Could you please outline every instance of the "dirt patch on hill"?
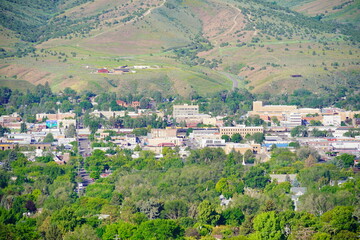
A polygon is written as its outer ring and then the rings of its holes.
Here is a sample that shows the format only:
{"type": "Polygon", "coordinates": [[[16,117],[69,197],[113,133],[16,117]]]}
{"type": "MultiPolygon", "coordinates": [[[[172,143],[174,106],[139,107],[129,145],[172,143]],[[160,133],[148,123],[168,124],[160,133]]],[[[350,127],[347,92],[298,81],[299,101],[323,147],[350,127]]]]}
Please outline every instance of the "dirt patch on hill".
{"type": "Polygon", "coordinates": [[[203,6],[195,7],[194,10],[203,23],[203,32],[205,37],[209,38],[210,41],[224,41],[228,41],[234,38],[235,32],[239,31],[243,29],[245,25],[245,18],[239,9],[232,5],[221,3],[215,2],[209,2],[208,6],[203,6]]]}
{"type": "Polygon", "coordinates": [[[0,74],[5,76],[7,77],[25,80],[31,83],[36,85],[39,84],[44,84],[47,82],[51,83],[53,79],[54,75],[48,72],[42,71],[41,71],[37,69],[27,68],[22,66],[16,65],[11,65],[0,69],[0,74]]]}
{"type": "Polygon", "coordinates": [[[296,11],[304,13],[313,16],[323,13],[325,14],[332,13],[339,11],[341,9],[335,9],[334,11],[333,7],[341,5],[342,3],[349,2],[348,0],[325,0],[327,1],[321,0],[314,0],[316,1],[309,2],[295,8],[293,9],[296,11]]]}

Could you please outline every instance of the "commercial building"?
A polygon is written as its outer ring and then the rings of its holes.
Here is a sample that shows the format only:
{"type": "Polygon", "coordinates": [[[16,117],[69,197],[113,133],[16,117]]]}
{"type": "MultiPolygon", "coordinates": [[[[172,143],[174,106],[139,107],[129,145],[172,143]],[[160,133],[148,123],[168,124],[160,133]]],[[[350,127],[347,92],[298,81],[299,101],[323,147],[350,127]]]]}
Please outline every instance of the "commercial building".
{"type": "Polygon", "coordinates": [[[244,144],[236,143],[228,142],[230,143],[226,143],[226,145],[224,149],[225,153],[228,154],[233,151],[240,152],[238,153],[245,154],[245,152],[249,150],[252,152],[256,152],[256,153],[260,151],[261,147],[261,145],[259,144],[244,144]]]}
{"type": "Polygon", "coordinates": [[[59,113],[51,114],[42,113],[40,114],[36,114],[36,119],[39,123],[40,122],[44,119],[51,120],[60,120],[72,118],[74,119],[76,116],[76,114],[71,112],[63,113],[57,112],[59,113]]]}
{"type": "Polygon", "coordinates": [[[341,124],[341,116],[339,115],[324,115],[323,117],[322,124],[325,126],[340,126],[341,124]]]}
{"type": "Polygon", "coordinates": [[[231,136],[234,134],[239,133],[243,138],[248,134],[252,135],[255,133],[262,133],[264,132],[264,128],[262,126],[252,127],[247,127],[244,125],[236,125],[238,126],[230,127],[221,127],[219,128],[220,132],[220,135],[227,135],[231,136]]]}
{"type": "Polygon", "coordinates": [[[297,113],[293,112],[291,113],[286,115],[286,117],[287,121],[283,121],[281,122],[281,126],[288,127],[294,127],[302,125],[302,117],[300,113],[297,113]]]}
{"type": "Polygon", "coordinates": [[[266,118],[267,119],[273,117],[277,117],[279,121],[280,120],[285,120],[283,115],[289,114],[294,111],[296,111],[297,107],[296,106],[288,105],[263,105],[263,101],[254,101],[253,104],[253,111],[250,111],[249,114],[250,116],[259,115],[262,119],[266,118]]]}
{"type": "Polygon", "coordinates": [[[173,108],[173,116],[175,119],[178,118],[191,118],[195,116],[195,115],[199,115],[199,106],[197,105],[191,105],[185,104],[183,105],[174,105],[173,108]]]}
{"type": "Polygon", "coordinates": [[[254,101],[253,104],[253,111],[250,111],[249,114],[250,116],[259,115],[262,119],[266,120],[270,120],[272,118],[270,117],[275,117],[279,120],[281,121],[285,121],[287,117],[287,115],[294,114],[298,114],[302,117],[304,117],[308,114],[320,114],[320,109],[314,108],[302,108],[298,109],[297,106],[291,105],[263,105],[263,101],[254,101]]]}

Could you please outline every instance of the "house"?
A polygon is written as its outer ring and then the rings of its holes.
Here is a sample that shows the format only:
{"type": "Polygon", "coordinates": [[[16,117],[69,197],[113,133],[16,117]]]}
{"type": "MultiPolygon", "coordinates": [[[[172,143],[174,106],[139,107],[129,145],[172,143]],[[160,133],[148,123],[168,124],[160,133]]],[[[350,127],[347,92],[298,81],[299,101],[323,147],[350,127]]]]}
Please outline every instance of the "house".
{"type": "Polygon", "coordinates": [[[104,68],[100,69],[99,68],[97,72],[100,73],[110,73],[110,71],[108,69],[104,68]]]}
{"type": "Polygon", "coordinates": [[[275,180],[279,183],[285,182],[287,181],[292,182],[296,179],[297,175],[298,174],[270,174],[271,181],[275,181],[275,180]]]}
{"type": "Polygon", "coordinates": [[[116,102],[119,106],[126,107],[129,105],[124,101],[120,100],[116,100],[116,102]]]}
{"type": "Polygon", "coordinates": [[[304,195],[306,193],[307,189],[306,187],[291,187],[290,192],[292,193],[291,198],[294,203],[294,205],[295,209],[293,210],[297,211],[298,209],[298,205],[300,196],[304,195]]]}
{"type": "Polygon", "coordinates": [[[131,105],[133,108],[137,108],[140,107],[140,102],[138,101],[133,101],[131,104],[131,105]]]}

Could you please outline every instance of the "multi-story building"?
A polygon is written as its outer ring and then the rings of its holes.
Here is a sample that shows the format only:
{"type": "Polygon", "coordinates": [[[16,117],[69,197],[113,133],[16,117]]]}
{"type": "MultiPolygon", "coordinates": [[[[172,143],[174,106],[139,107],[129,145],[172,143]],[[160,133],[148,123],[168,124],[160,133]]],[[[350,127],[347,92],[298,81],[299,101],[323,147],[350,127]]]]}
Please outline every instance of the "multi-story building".
{"type": "Polygon", "coordinates": [[[186,104],[182,105],[174,105],[173,108],[173,117],[176,118],[191,118],[195,116],[195,115],[199,115],[199,106],[197,105],[191,105],[186,104]]]}
{"type": "Polygon", "coordinates": [[[243,138],[248,134],[252,135],[255,133],[262,133],[264,132],[264,128],[262,126],[252,127],[247,127],[244,125],[236,125],[238,126],[228,127],[221,127],[219,128],[220,132],[220,135],[227,135],[231,136],[234,134],[239,133],[243,138]]]}
{"type": "Polygon", "coordinates": [[[263,105],[263,101],[257,101],[253,102],[253,111],[250,111],[249,114],[250,116],[259,115],[262,119],[266,120],[270,120],[272,118],[270,117],[275,117],[279,120],[281,121],[285,121],[286,120],[286,116],[292,114],[299,114],[303,117],[304,117],[308,114],[320,114],[320,109],[312,108],[302,108],[298,109],[297,106],[291,105],[263,105]]]}
{"type": "Polygon", "coordinates": [[[76,114],[71,112],[63,113],[57,112],[59,113],[52,114],[48,114],[44,113],[36,114],[36,119],[39,123],[40,122],[44,119],[51,120],[59,120],[73,118],[73,120],[76,116],[76,114]]]}
{"type": "Polygon", "coordinates": [[[300,113],[297,113],[293,112],[291,113],[286,115],[286,117],[287,121],[282,121],[281,124],[282,126],[289,127],[294,127],[302,125],[302,117],[300,113]]]}
{"type": "Polygon", "coordinates": [[[324,115],[323,118],[323,122],[322,122],[324,126],[340,126],[341,124],[341,116],[339,115],[324,115]]]}
{"type": "Polygon", "coordinates": [[[266,118],[267,119],[273,117],[277,117],[279,121],[280,120],[285,120],[284,115],[288,114],[296,110],[297,108],[296,106],[288,105],[263,105],[263,101],[254,101],[253,104],[253,111],[249,112],[249,115],[258,115],[262,118],[266,118]]]}

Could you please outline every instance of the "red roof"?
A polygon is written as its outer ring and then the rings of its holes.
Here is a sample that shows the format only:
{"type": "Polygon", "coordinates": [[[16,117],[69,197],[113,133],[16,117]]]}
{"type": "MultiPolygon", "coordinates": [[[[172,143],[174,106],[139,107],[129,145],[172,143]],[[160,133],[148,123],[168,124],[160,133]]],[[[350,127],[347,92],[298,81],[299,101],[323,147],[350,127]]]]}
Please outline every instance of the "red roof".
{"type": "Polygon", "coordinates": [[[116,102],[118,105],[126,107],[127,105],[128,104],[124,101],[120,100],[116,100],[116,102]]]}
{"type": "Polygon", "coordinates": [[[105,69],[98,69],[98,73],[109,73],[109,70],[105,69]]]}

